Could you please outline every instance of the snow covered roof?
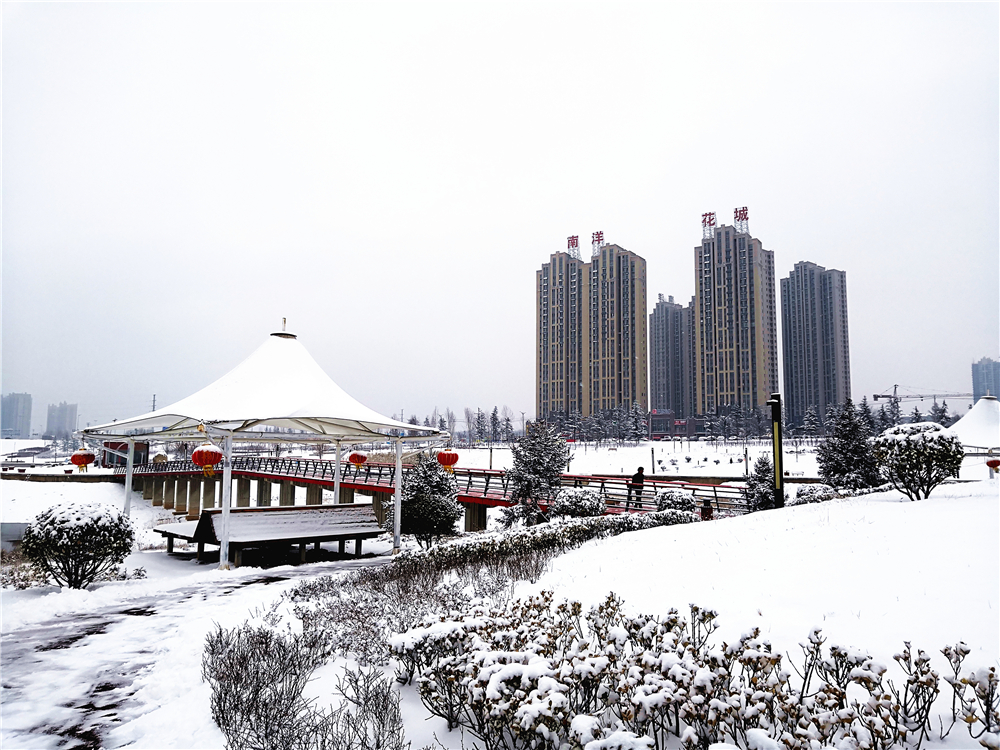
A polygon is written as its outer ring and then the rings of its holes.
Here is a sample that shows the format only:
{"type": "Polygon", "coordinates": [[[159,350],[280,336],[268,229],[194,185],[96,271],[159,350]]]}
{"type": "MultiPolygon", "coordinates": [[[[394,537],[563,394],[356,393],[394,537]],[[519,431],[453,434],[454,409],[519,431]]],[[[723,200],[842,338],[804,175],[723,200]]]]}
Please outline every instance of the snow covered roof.
{"type": "Polygon", "coordinates": [[[84,429],[81,433],[84,437],[137,436],[176,437],[193,435],[201,425],[232,432],[234,439],[277,442],[316,439],[369,441],[384,439],[386,430],[418,431],[424,438],[444,435],[439,430],[403,423],[377,413],[348,395],[325,373],[294,335],[282,332],[271,334],[259,348],[232,370],[201,390],[175,403],[136,417],[84,429]]]}
{"type": "Polygon", "coordinates": [[[994,396],[984,396],[977,401],[971,410],[950,428],[958,434],[960,440],[965,447],[1000,448],[1000,402],[994,396]]]}

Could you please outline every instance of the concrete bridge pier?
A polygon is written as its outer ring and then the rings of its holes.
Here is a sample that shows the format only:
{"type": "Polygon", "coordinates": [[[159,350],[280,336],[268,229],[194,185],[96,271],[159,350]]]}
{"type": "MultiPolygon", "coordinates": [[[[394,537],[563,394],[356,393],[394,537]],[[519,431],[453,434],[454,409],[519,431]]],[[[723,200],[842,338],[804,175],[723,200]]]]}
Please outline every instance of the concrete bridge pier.
{"type": "Polygon", "coordinates": [[[373,503],[372,501],[373,510],[379,525],[381,526],[385,523],[386,515],[386,511],[384,507],[384,503],[391,503],[394,497],[389,493],[376,492],[373,496],[373,503]]]}
{"type": "Polygon", "coordinates": [[[295,502],[295,484],[290,481],[281,481],[279,487],[279,506],[294,506],[295,502]]]}
{"type": "Polygon", "coordinates": [[[201,493],[203,481],[201,478],[190,479],[188,487],[187,510],[186,520],[197,520],[200,516],[201,493]]]}
{"type": "Polygon", "coordinates": [[[236,481],[236,507],[249,507],[250,503],[250,480],[245,478],[238,478],[236,481]]]}
{"type": "Polygon", "coordinates": [[[186,478],[179,478],[176,482],[176,496],[174,506],[174,514],[187,513],[188,491],[188,486],[189,480],[186,478]]]}
{"type": "Polygon", "coordinates": [[[271,503],[271,482],[269,481],[257,479],[257,507],[269,507],[271,503]]]}
{"type": "Polygon", "coordinates": [[[163,498],[163,508],[169,510],[174,509],[176,489],[176,479],[172,478],[168,478],[164,481],[163,498]]]}
{"type": "Polygon", "coordinates": [[[165,480],[161,477],[157,477],[153,479],[153,485],[152,506],[163,506],[164,502],[164,496],[165,480]]]}
{"type": "Polygon", "coordinates": [[[460,503],[465,507],[464,530],[467,532],[472,532],[485,531],[487,523],[487,506],[476,503],[464,503],[460,503]]]}
{"type": "Polygon", "coordinates": [[[203,497],[202,502],[202,508],[207,509],[214,508],[216,504],[217,487],[218,483],[215,478],[209,478],[204,481],[203,497]]]}
{"type": "Polygon", "coordinates": [[[337,504],[353,504],[355,501],[355,492],[354,488],[341,486],[339,492],[339,496],[337,500],[337,504]]]}
{"type": "Polygon", "coordinates": [[[319,485],[310,484],[306,486],[306,505],[322,505],[322,487],[319,485]]]}
{"type": "Polygon", "coordinates": [[[143,485],[142,496],[144,500],[152,500],[154,496],[154,486],[157,480],[152,477],[145,477],[143,480],[143,485]]]}

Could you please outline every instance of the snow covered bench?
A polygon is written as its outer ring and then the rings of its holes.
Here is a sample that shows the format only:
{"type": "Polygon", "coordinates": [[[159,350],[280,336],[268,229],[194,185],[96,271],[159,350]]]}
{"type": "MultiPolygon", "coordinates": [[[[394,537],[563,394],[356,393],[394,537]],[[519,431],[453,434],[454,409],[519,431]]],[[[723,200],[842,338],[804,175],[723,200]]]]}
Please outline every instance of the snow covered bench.
{"type": "MultiPolygon", "coordinates": [[[[246,548],[294,544],[300,544],[300,562],[305,562],[306,545],[312,542],[317,550],[321,542],[338,541],[341,555],[345,550],[345,541],[355,539],[355,556],[361,556],[363,539],[377,537],[382,533],[371,505],[344,504],[325,506],[243,508],[230,508],[230,542],[234,565],[238,567],[242,561],[242,551],[246,548]]],[[[172,553],[174,540],[179,538],[197,543],[199,560],[203,553],[205,544],[219,545],[222,532],[222,509],[210,509],[203,511],[199,520],[164,526],[153,530],[167,538],[167,552],[172,553]]]]}

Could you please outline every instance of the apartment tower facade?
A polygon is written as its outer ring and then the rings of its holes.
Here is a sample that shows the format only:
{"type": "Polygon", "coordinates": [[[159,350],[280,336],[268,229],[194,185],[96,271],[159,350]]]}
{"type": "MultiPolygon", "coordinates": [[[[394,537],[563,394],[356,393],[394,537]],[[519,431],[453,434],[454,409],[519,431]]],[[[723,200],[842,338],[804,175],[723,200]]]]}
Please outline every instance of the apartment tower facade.
{"type": "Polygon", "coordinates": [[[749,234],[746,209],[737,209],[734,225],[716,225],[714,212],[703,215],[703,242],[694,248],[696,286],[694,323],[695,369],[694,377],[695,407],[697,414],[721,414],[740,405],[746,411],[764,406],[771,394],[778,391],[777,341],[773,252],[764,249],[760,241],[749,234]]]}
{"type": "Polygon", "coordinates": [[[798,262],[788,277],[780,280],[785,402],[787,419],[790,425],[801,426],[806,413],[812,406],[821,425],[829,407],[844,403],[851,395],[851,380],[846,283],[846,273],[835,269],[828,270],[812,262],[798,262]]]}
{"type": "Polygon", "coordinates": [[[666,299],[660,294],[649,320],[650,342],[650,394],[651,408],[658,411],[672,411],[675,417],[682,418],[695,415],[694,404],[694,329],[693,322],[695,305],[693,297],[687,307],[674,302],[673,295],[666,299]]]}
{"type": "Polygon", "coordinates": [[[26,393],[9,393],[0,399],[2,406],[0,410],[0,431],[4,438],[17,438],[26,439],[31,437],[31,422],[32,400],[31,395],[26,393]]]}
{"type": "Polygon", "coordinates": [[[617,245],[603,242],[602,233],[595,233],[590,260],[586,263],[580,256],[576,237],[569,238],[567,251],[554,253],[536,274],[536,415],[541,420],[553,413],[578,413],[584,417],[623,404],[639,403],[646,410],[649,405],[648,392],[646,267],[645,260],[617,245]]]}

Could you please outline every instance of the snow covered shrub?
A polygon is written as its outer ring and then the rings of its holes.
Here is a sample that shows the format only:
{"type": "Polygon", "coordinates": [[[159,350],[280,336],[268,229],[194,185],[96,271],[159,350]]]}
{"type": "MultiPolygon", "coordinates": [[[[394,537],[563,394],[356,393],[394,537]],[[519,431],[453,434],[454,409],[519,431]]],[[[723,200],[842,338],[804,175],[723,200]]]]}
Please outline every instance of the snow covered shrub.
{"type": "Polygon", "coordinates": [[[323,632],[315,630],[278,630],[280,619],[271,609],[259,623],[247,623],[229,630],[218,626],[207,636],[202,661],[202,679],[209,683],[212,691],[210,704],[212,717],[225,736],[228,748],[258,748],[262,749],[305,748],[316,746],[320,728],[309,701],[304,699],[302,693],[313,672],[327,660],[329,649],[323,632]]]}
{"type": "Polygon", "coordinates": [[[598,491],[593,489],[572,487],[562,489],[548,508],[549,515],[555,517],[591,517],[603,515],[606,511],[606,504],[598,491]]]}
{"type": "MultiPolygon", "coordinates": [[[[463,511],[457,502],[457,485],[454,475],[448,472],[434,459],[421,453],[416,459],[412,469],[405,475],[401,503],[401,533],[412,534],[423,548],[429,548],[443,537],[454,535],[456,522],[463,516],[463,511]]],[[[393,520],[391,503],[386,508],[386,525],[391,531],[393,520]]]]}
{"type": "Polygon", "coordinates": [[[696,509],[695,498],[691,493],[676,489],[669,488],[659,492],[656,496],[656,506],[658,511],[673,510],[694,513],[696,509]]]}
{"type": "Polygon", "coordinates": [[[838,497],[838,493],[833,487],[823,484],[805,484],[798,486],[796,497],[790,500],[786,505],[799,505],[803,504],[824,502],[838,497]]]}
{"type": "MultiPolygon", "coordinates": [[[[450,729],[463,727],[491,750],[669,747],[700,749],[724,742],[738,747],[812,750],[823,747],[884,749],[905,746],[919,748],[930,728],[928,711],[938,690],[938,678],[923,651],[912,659],[909,644],[895,658],[906,678],[899,688],[885,678],[887,669],[865,652],[827,644],[818,627],[801,644],[801,662],[776,652],[755,627],[733,644],[712,645],[718,613],[691,605],[689,620],[672,609],[663,617],[627,614],[623,601],[613,594],[586,613],[578,601],[555,603],[551,592],[543,592],[500,609],[477,604],[462,612],[431,618],[392,639],[392,648],[404,671],[415,675],[420,698],[429,711],[445,719],[450,729]]],[[[963,692],[956,709],[986,747],[994,747],[997,683],[995,667],[960,679],[961,661],[953,659],[954,682],[963,692]],[[973,684],[978,697],[967,695],[973,684]]]]}
{"type": "Polygon", "coordinates": [[[49,578],[46,572],[25,559],[18,548],[11,551],[0,551],[0,584],[4,588],[10,588],[22,590],[32,587],[43,586],[49,584],[49,578]]]}
{"type": "Polygon", "coordinates": [[[121,564],[131,551],[134,539],[134,532],[128,519],[120,512],[95,503],[82,504],[61,504],[44,511],[25,529],[21,546],[22,555],[62,586],[80,589],[117,572],[117,566],[121,564]]]}
{"type": "Polygon", "coordinates": [[[225,629],[218,626],[207,636],[202,662],[202,678],[212,686],[211,713],[226,738],[228,748],[271,750],[407,750],[399,705],[399,696],[382,674],[374,670],[347,669],[334,690],[341,703],[336,709],[321,709],[303,697],[303,690],[314,673],[330,656],[329,644],[324,632],[307,628],[301,631],[279,627],[281,619],[273,606],[258,622],[248,622],[237,628],[225,629]]]}
{"type": "Polygon", "coordinates": [[[874,440],[874,449],[885,479],[897,490],[901,491],[913,501],[928,497],[932,490],[949,477],[958,477],[964,455],[964,451],[956,433],[932,421],[897,425],[888,429],[874,440]]]}
{"type": "Polygon", "coordinates": [[[851,399],[847,399],[841,409],[837,411],[832,427],[827,425],[827,437],[817,446],[817,460],[820,476],[825,483],[839,489],[843,488],[856,489],[880,485],[878,466],[870,439],[869,427],[854,406],[851,399]]]}
{"type": "Polygon", "coordinates": [[[1000,748],[1000,685],[996,667],[970,671],[962,676],[962,663],[971,651],[963,641],[953,646],[946,646],[941,652],[948,660],[953,673],[944,678],[953,690],[952,709],[952,721],[947,730],[941,727],[941,739],[945,738],[960,720],[967,728],[972,739],[978,740],[981,745],[988,748],[1000,748]]]}

